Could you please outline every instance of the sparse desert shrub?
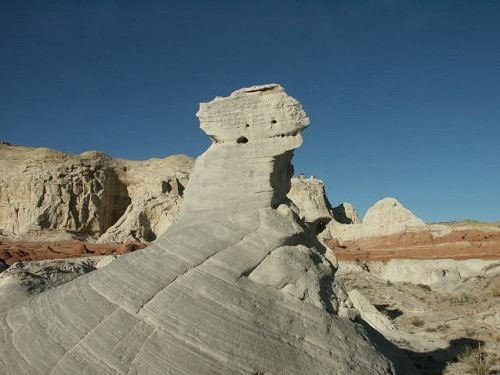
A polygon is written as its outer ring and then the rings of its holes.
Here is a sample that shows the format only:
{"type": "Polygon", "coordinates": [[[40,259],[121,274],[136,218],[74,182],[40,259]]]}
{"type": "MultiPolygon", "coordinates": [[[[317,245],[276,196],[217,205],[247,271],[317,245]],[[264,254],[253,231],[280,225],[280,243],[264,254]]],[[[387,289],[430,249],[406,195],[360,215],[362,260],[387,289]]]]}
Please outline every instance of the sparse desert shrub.
{"type": "Polygon", "coordinates": [[[479,298],[477,296],[467,293],[460,293],[460,294],[448,296],[447,300],[452,303],[457,304],[475,304],[479,302],[479,298]]]}
{"type": "Polygon", "coordinates": [[[414,326],[417,327],[421,327],[425,324],[424,320],[423,320],[419,317],[413,317],[410,319],[410,323],[414,326]]]}
{"type": "Polygon", "coordinates": [[[437,330],[437,328],[431,327],[427,327],[425,330],[425,331],[430,333],[438,331],[437,330]]]}
{"type": "Polygon", "coordinates": [[[436,327],[436,329],[439,331],[446,331],[451,327],[447,324],[441,324],[436,327]]]}
{"type": "Polygon", "coordinates": [[[465,364],[474,375],[488,375],[490,371],[491,364],[490,359],[487,352],[479,345],[477,348],[467,347],[463,352],[458,355],[458,361],[465,364]]]}
{"type": "Polygon", "coordinates": [[[492,288],[492,293],[493,297],[500,297],[500,286],[499,286],[492,288]]]}
{"type": "Polygon", "coordinates": [[[386,282],[386,286],[389,286],[387,287],[392,286],[393,286],[393,283],[391,281],[387,280],[386,282]]]}

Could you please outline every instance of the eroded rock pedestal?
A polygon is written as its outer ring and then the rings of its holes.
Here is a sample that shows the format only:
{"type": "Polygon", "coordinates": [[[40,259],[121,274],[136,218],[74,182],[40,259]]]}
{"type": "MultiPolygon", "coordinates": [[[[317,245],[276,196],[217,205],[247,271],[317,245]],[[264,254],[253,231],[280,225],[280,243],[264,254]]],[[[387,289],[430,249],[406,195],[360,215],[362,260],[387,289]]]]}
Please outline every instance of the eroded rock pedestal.
{"type": "MultiPolygon", "coordinates": [[[[312,238],[306,235],[297,215],[285,204],[293,169],[290,163],[294,149],[302,143],[301,131],[309,122],[300,104],[277,85],[264,85],[236,91],[230,96],[202,104],[198,113],[202,127],[215,142],[196,162],[187,190],[179,218],[164,235],[147,248],[120,257],[107,266],[43,293],[13,307],[0,316],[0,374],[299,374],[394,374],[398,365],[381,353],[383,345],[369,339],[362,327],[336,315],[343,305],[342,291],[333,284],[334,269],[323,255],[324,249],[312,238]]],[[[406,368],[403,373],[410,374],[412,369],[406,368]]]]}

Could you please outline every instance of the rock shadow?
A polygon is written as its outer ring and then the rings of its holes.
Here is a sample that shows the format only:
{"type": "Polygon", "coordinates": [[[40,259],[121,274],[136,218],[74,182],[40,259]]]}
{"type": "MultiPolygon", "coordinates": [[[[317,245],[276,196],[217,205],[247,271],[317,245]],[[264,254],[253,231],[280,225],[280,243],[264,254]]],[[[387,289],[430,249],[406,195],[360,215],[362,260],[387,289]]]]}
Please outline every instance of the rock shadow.
{"type": "Polygon", "coordinates": [[[403,311],[399,309],[395,308],[394,309],[390,309],[388,304],[375,304],[374,306],[377,310],[385,315],[390,319],[393,320],[398,317],[402,315],[403,315],[403,311]]]}
{"type": "Polygon", "coordinates": [[[449,341],[448,347],[443,349],[438,349],[427,352],[417,352],[406,349],[402,349],[423,375],[443,375],[448,364],[450,363],[457,362],[459,354],[468,348],[475,349],[485,344],[484,341],[470,338],[462,338],[453,339],[449,341]]]}

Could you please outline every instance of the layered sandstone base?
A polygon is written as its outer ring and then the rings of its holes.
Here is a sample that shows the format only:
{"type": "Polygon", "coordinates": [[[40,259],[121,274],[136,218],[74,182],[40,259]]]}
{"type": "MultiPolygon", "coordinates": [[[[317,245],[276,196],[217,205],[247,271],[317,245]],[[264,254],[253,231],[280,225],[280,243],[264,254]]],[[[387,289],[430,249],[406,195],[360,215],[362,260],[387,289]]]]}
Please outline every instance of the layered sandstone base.
{"type": "Polygon", "coordinates": [[[128,253],[147,247],[149,243],[144,243],[122,244],[118,243],[112,244],[101,244],[67,240],[65,241],[0,241],[0,262],[10,265],[22,261],[37,261],[55,259],[65,259],[92,256],[115,255],[120,255],[128,253]]]}
{"type": "Polygon", "coordinates": [[[336,240],[329,241],[329,245],[334,251],[339,261],[387,261],[393,259],[452,259],[456,260],[477,259],[491,260],[500,259],[500,231],[482,230],[472,229],[459,229],[453,230],[448,234],[441,236],[433,236],[431,231],[427,230],[394,234],[380,237],[367,237],[340,243],[336,240]]]}

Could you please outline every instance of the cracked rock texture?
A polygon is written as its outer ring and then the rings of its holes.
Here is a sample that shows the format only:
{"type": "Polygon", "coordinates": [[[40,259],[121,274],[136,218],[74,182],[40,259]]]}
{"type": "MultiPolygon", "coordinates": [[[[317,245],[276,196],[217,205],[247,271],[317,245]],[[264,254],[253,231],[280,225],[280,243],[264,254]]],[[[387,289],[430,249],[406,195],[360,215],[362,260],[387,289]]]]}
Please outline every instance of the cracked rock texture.
{"type": "Polygon", "coordinates": [[[290,163],[294,149],[302,143],[301,131],[309,121],[299,102],[287,95],[280,85],[264,85],[238,90],[229,96],[201,104],[198,114],[202,128],[215,141],[196,162],[178,218],[163,235],[147,248],[118,258],[105,267],[85,274],[71,281],[21,302],[0,315],[0,374],[7,374],[356,374],[412,374],[412,370],[385,341],[373,338],[360,326],[336,315],[341,301],[332,282],[334,269],[323,256],[325,249],[307,233],[296,214],[286,203],[293,169],[290,163]]]}
{"type": "Polygon", "coordinates": [[[14,264],[6,271],[0,274],[0,313],[5,311],[27,299],[31,296],[56,287],[72,280],[80,276],[110,263],[117,256],[103,256],[83,257],[74,259],[62,260],[49,260],[34,262],[19,262],[14,264]]]}
{"type": "MultiPolygon", "coordinates": [[[[23,241],[42,241],[75,240],[103,243],[132,243],[153,241],[167,229],[179,216],[179,209],[190,175],[194,160],[182,155],[143,161],[132,161],[112,158],[102,153],[94,151],[85,152],[80,155],[72,155],[45,148],[34,148],[11,145],[4,142],[0,144],[0,224],[0,240],[23,241]]],[[[334,217],[324,190],[323,181],[313,178],[293,177],[289,197],[300,208],[300,216],[311,224],[326,223],[334,217]]],[[[245,133],[252,133],[245,125],[245,133]]],[[[40,248],[40,255],[45,252],[40,248]]]]}
{"type": "Polygon", "coordinates": [[[154,240],[157,233],[165,230],[178,214],[178,206],[194,160],[182,155],[144,161],[130,161],[112,158],[102,153],[91,151],[76,155],[71,155],[45,148],[33,148],[0,143],[0,237],[12,240],[66,240],[75,239],[104,242],[134,242],[154,240]]]}
{"type": "Polygon", "coordinates": [[[331,205],[326,195],[323,181],[315,177],[307,178],[301,175],[297,177],[293,177],[291,181],[291,189],[288,196],[299,209],[301,218],[310,224],[319,221],[327,223],[333,218],[331,205]]]}

